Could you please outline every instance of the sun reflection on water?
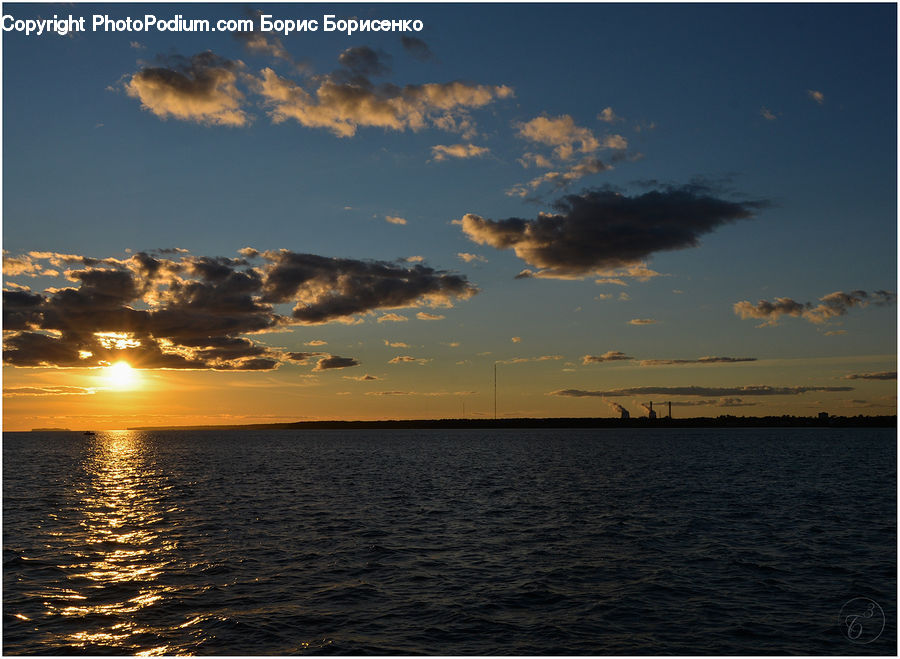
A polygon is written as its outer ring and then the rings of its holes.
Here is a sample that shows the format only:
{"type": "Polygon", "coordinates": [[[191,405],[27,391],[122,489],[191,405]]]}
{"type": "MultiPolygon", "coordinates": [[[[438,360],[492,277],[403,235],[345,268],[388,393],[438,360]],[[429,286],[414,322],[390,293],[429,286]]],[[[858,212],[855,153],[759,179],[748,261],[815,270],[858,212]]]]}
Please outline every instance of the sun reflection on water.
{"type": "Polygon", "coordinates": [[[171,489],[165,474],[149,457],[144,435],[129,431],[102,432],[91,438],[92,445],[83,464],[84,473],[73,493],[70,518],[75,523],[54,534],[60,543],[69,547],[67,561],[55,566],[67,573],[65,588],[43,593],[47,614],[85,620],[83,629],[67,634],[63,642],[70,647],[84,650],[117,648],[132,654],[165,654],[171,647],[146,642],[155,632],[140,625],[141,611],[160,602],[171,588],[162,582],[161,577],[174,566],[177,543],[167,536],[167,515],[177,509],[166,506],[167,491],[171,489]],[[140,645],[133,640],[139,635],[142,639],[140,645]]]}

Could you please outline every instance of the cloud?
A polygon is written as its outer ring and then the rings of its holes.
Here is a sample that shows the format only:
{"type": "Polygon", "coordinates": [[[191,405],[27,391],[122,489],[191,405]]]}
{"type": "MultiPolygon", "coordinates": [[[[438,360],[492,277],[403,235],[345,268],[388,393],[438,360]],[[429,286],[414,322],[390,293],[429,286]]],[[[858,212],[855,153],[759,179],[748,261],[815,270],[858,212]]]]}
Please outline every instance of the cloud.
{"type": "Polygon", "coordinates": [[[402,36],[401,39],[401,43],[405,51],[417,60],[423,61],[427,61],[433,58],[433,55],[427,43],[420,39],[414,37],[402,36]]]}
{"type": "Polygon", "coordinates": [[[339,63],[356,76],[383,76],[391,72],[390,55],[380,51],[376,51],[366,46],[350,47],[343,51],[338,59],[339,63]]]}
{"type": "Polygon", "coordinates": [[[757,358],[741,357],[743,358],[706,356],[695,359],[657,359],[641,360],[639,365],[644,366],[679,365],[692,364],[713,364],[728,363],[751,362],[757,361],[757,358]]]}
{"type": "Polygon", "coordinates": [[[360,381],[373,381],[382,379],[369,374],[368,374],[360,376],[341,376],[345,379],[360,381]]]}
{"type": "Polygon", "coordinates": [[[630,197],[608,189],[587,191],[579,195],[567,195],[552,205],[556,213],[540,213],[536,219],[530,220],[515,217],[501,220],[486,219],[474,214],[467,214],[459,221],[465,234],[472,242],[501,249],[513,249],[519,258],[540,270],[541,276],[559,278],[578,278],[592,274],[603,274],[611,269],[635,266],[655,252],[677,250],[697,246],[701,236],[731,222],[752,217],[755,211],[763,206],[762,202],[732,201],[713,196],[709,188],[698,183],[678,187],[671,186],[630,197]]]}
{"type": "Polygon", "coordinates": [[[489,153],[490,149],[486,147],[477,146],[472,144],[455,144],[451,145],[436,145],[431,147],[433,161],[442,161],[448,158],[455,158],[460,159],[481,157],[489,153]]]}
{"type": "Polygon", "coordinates": [[[809,392],[839,392],[852,391],[853,387],[786,386],[778,387],[766,385],[747,385],[749,386],[728,387],[679,386],[675,387],[651,386],[614,389],[601,391],[570,389],[554,391],[550,395],[569,397],[611,397],[639,395],[711,396],[731,397],[736,396],[758,396],[797,395],[809,392]]]}
{"type": "Polygon", "coordinates": [[[539,116],[529,121],[518,124],[518,137],[541,144],[554,147],[554,155],[561,160],[568,160],[577,152],[588,154],[593,153],[602,148],[623,149],[627,148],[627,140],[620,135],[609,135],[601,139],[596,137],[590,129],[577,126],[573,118],[569,115],[562,115],[558,117],[539,116]]]}
{"type": "Polygon", "coordinates": [[[355,359],[333,355],[329,355],[319,360],[318,361],[314,371],[320,371],[345,368],[359,365],[359,362],[355,359]]]}
{"type": "Polygon", "coordinates": [[[446,316],[441,314],[434,314],[426,312],[417,312],[416,318],[420,320],[427,320],[432,321],[445,319],[446,316]]]}
{"type": "Polygon", "coordinates": [[[21,387],[3,388],[3,397],[26,396],[47,396],[70,395],[90,395],[95,393],[97,389],[73,386],[41,386],[37,387],[21,387]]]}
{"type": "Polygon", "coordinates": [[[544,356],[532,357],[520,357],[504,360],[497,361],[498,364],[515,364],[533,362],[539,362],[555,360],[559,360],[563,358],[562,355],[542,355],[544,356]]]}
{"type": "Polygon", "coordinates": [[[478,262],[487,263],[488,259],[483,256],[470,253],[461,252],[457,253],[458,258],[459,258],[467,263],[478,262]]]}
{"type": "Polygon", "coordinates": [[[514,343],[520,343],[522,339],[518,336],[513,336],[512,338],[511,336],[511,341],[514,343]]]}
{"type": "Polygon", "coordinates": [[[871,304],[882,306],[896,302],[896,293],[878,289],[871,294],[859,289],[848,293],[841,291],[834,292],[819,298],[819,304],[814,306],[811,302],[801,303],[786,297],[775,298],[774,302],[759,300],[755,305],[748,301],[740,301],[733,305],[734,312],[743,319],[754,318],[765,320],[760,326],[776,326],[781,316],[801,317],[814,324],[822,324],[834,318],[846,315],[852,307],[864,308],[871,304]]]}
{"type": "Polygon", "coordinates": [[[606,107],[597,115],[597,119],[604,122],[609,123],[613,123],[619,121],[625,121],[621,117],[617,116],[611,107],[606,107]]]}
{"type": "Polygon", "coordinates": [[[27,256],[44,269],[47,262],[63,264],[70,286],[34,291],[8,280],[3,296],[4,362],[13,366],[96,368],[121,359],[138,368],[238,370],[270,370],[287,361],[304,363],[314,353],[286,352],[264,344],[248,336],[326,322],[354,322],[354,317],[381,309],[428,306],[452,306],[454,301],[474,294],[475,290],[462,276],[448,274],[419,265],[409,267],[386,262],[331,258],[285,251],[256,253],[253,259],[197,256],[179,252],[172,256],[140,251],[121,260],[33,251],[27,256]],[[288,316],[277,309],[286,303],[296,305],[288,316]]]}
{"type": "Polygon", "coordinates": [[[409,363],[417,363],[423,365],[427,363],[431,359],[421,358],[415,358],[411,356],[407,355],[400,355],[402,356],[397,356],[391,359],[388,363],[392,364],[409,363]]]}
{"type": "Polygon", "coordinates": [[[304,341],[304,345],[316,347],[314,346],[318,346],[327,345],[327,341],[321,340],[313,340],[305,342],[304,341]]]}
{"type": "Polygon", "coordinates": [[[146,46],[141,43],[137,41],[131,41],[129,44],[131,48],[138,50],[141,50],[146,49],[146,46]]]}
{"type": "Polygon", "coordinates": [[[824,94],[820,91],[808,89],[807,94],[811,99],[820,105],[824,104],[825,100],[824,94]]]}
{"type": "Polygon", "coordinates": [[[340,137],[352,137],[360,127],[376,127],[400,131],[409,130],[418,131],[430,125],[446,130],[458,127],[458,121],[468,122],[467,111],[483,107],[499,99],[511,98],[514,94],[512,88],[501,85],[474,85],[458,81],[399,86],[393,84],[375,85],[362,73],[344,69],[316,79],[317,88],[311,91],[291,80],[280,76],[270,68],[264,68],[254,87],[263,98],[274,123],[281,123],[290,119],[310,128],[325,128],[340,137]]]}
{"type": "Polygon", "coordinates": [[[524,197],[545,183],[552,183],[552,190],[557,190],[565,188],[575,181],[589,175],[605,171],[612,168],[599,159],[592,157],[587,157],[580,162],[562,171],[549,171],[525,183],[515,185],[506,191],[507,196],[513,196],[524,197]]]}
{"type": "Polygon", "coordinates": [[[583,356],[582,363],[585,365],[592,363],[601,363],[615,361],[633,360],[633,358],[619,351],[608,351],[600,356],[588,355],[583,356]]]}
{"type": "Polygon", "coordinates": [[[687,407],[704,406],[727,407],[742,407],[759,405],[757,402],[744,401],[739,398],[720,398],[720,399],[688,401],[672,401],[671,404],[674,407],[687,407]]]}
{"type": "Polygon", "coordinates": [[[380,391],[366,392],[366,395],[379,396],[426,396],[431,397],[454,396],[465,396],[478,393],[474,391],[456,391],[452,392],[448,391],[423,392],[405,391],[400,391],[394,390],[392,391],[380,391]]]}
{"type": "Polygon", "coordinates": [[[634,319],[628,320],[628,324],[633,325],[644,325],[655,324],[660,322],[654,319],[644,318],[638,318],[634,319]]]}
{"type": "Polygon", "coordinates": [[[378,323],[391,322],[407,322],[408,318],[404,316],[394,313],[388,313],[379,317],[377,320],[378,323]]]}
{"type": "Polygon", "coordinates": [[[847,330],[846,330],[840,329],[842,330],[833,330],[824,332],[825,336],[835,336],[847,334],[847,330]]]}
{"type": "Polygon", "coordinates": [[[406,225],[408,221],[404,218],[395,216],[386,215],[385,220],[389,223],[399,225],[406,225]]]}
{"type": "Polygon", "coordinates": [[[884,371],[886,372],[877,372],[845,375],[843,379],[852,380],[860,379],[871,380],[897,380],[897,371],[890,372],[884,371]]]}
{"type": "MultiPolygon", "coordinates": [[[[466,299],[477,293],[477,289],[466,280],[465,276],[439,271],[421,264],[401,265],[385,262],[330,258],[281,250],[264,252],[264,257],[271,262],[264,285],[265,301],[276,303],[296,301],[292,317],[305,323],[323,323],[382,308],[400,308],[426,305],[450,307],[456,299],[466,299]]],[[[390,313],[378,319],[382,322],[404,317],[390,313]]]]}
{"type": "Polygon", "coordinates": [[[250,117],[240,108],[245,95],[237,88],[237,73],[244,65],[239,61],[231,61],[207,51],[188,58],[176,55],[160,58],[160,66],[143,68],[131,76],[125,86],[127,94],[140,100],[143,108],[163,119],[171,117],[178,119],[213,125],[244,126],[250,123],[250,117]]]}
{"type": "Polygon", "coordinates": [[[394,342],[388,341],[390,340],[385,339],[384,344],[389,347],[395,347],[410,348],[409,344],[400,341],[394,342]]]}
{"type": "Polygon", "coordinates": [[[260,55],[266,55],[286,62],[292,65],[295,70],[302,73],[306,71],[309,67],[307,63],[296,61],[292,55],[288,52],[279,38],[274,34],[267,32],[263,32],[259,29],[260,23],[260,17],[264,13],[260,10],[250,10],[245,13],[254,21],[255,30],[248,32],[232,32],[233,36],[242,43],[249,52],[260,55]]]}
{"type": "Polygon", "coordinates": [[[761,116],[770,121],[773,121],[777,119],[777,116],[771,112],[768,108],[762,107],[760,111],[761,116]]]}

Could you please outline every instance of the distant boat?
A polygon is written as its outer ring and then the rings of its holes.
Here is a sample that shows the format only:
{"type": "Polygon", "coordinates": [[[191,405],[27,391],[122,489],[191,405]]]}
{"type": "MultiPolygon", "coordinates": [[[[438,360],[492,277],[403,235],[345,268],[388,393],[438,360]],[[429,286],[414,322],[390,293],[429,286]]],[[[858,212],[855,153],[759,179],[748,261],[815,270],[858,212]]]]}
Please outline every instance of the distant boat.
{"type": "Polygon", "coordinates": [[[85,431],[84,430],[83,435],[88,436],[95,436],[96,434],[96,432],[92,431],[85,431]]]}

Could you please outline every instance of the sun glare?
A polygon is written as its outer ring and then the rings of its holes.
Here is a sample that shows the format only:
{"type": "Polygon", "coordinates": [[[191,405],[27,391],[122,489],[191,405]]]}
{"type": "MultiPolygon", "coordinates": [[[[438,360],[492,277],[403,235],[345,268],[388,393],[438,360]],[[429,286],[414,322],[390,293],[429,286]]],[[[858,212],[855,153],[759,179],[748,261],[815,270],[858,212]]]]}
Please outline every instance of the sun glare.
{"type": "Polygon", "coordinates": [[[137,372],[126,362],[120,361],[113,364],[105,369],[105,377],[107,381],[113,388],[124,389],[134,386],[137,380],[137,372]]]}

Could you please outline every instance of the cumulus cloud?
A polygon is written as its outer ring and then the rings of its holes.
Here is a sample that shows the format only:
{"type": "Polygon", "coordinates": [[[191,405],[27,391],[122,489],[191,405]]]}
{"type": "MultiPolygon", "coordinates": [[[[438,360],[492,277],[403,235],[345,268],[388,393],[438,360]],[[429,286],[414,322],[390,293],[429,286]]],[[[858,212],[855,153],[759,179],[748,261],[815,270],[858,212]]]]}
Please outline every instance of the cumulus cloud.
{"type": "Polygon", "coordinates": [[[386,215],[385,220],[389,223],[399,225],[406,225],[408,221],[404,218],[396,216],[386,215]]]}
{"type": "MultiPolygon", "coordinates": [[[[514,95],[512,88],[504,85],[481,85],[459,81],[402,85],[388,83],[376,84],[372,78],[390,73],[390,57],[383,52],[362,46],[345,49],[338,58],[340,66],[331,73],[317,76],[306,75],[301,82],[282,76],[271,67],[263,68],[258,75],[250,74],[242,62],[229,60],[208,51],[187,58],[177,55],[161,56],[155,66],[146,66],[129,77],[123,86],[128,95],[139,99],[143,107],[161,118],[169,117],[213,125],[245,126],[252,120],[245,110],[248,93],[258,96],[272,121],[277,124],[292,120],[306,127],[327,129],[339,137],[352,137],[360,127],[374,127],[401,131],[422,129],[429,126],[460,133],[468,140],[476,133],[470,112],[514,95]]],[[[257,31],[237,35],[252,53],[269,55],[292,64],[292,72],[305,73],[306,65],[295,61],[277,38],[257,31]]]]}
{"type": "Polygon", "coordinates": [[[814,324],[822,324],[834,318],[846,315],[852,307],[864,308],[870,305],[882,306],[896,302],[896,293],[878,289],[872,293],[861,290],[856,290],[849,293],[837,291],[821,297],[817,306],[810,302],[802,303],[786,297],[775,298],[775,301],[759,300],[755,305],[748,301],[740,301],[733,305],[734,312],[743,319],[754,318],[765,320],[760,326],[774,326],[782,316],[800,317],[814,324]]]}
{"type": "MultiPolygon", "coordinates": [[[[9,280],[3,294],[4,361],[10,365],[32,367],[99,367],[122,359],[137,368],[241,370],[270,370],[287,361],[304,364],[314,353],[281,351],[248,337],[256,334],[333,321],[347,322],[377,310],[427,306],[448,306],[475,293],[475,289],[462,276],[435,270],[422,265],[406,266],[385,262],[330,258],[281,250],[237,258],[193,256],[179,251],[174,258],[159,253],[139,252],[122,259],[93,257],[31,251],[30,259],[66,265],[64,276],[74,285],[37,292],[9,280]],[[278,310],[286,304],[294,306],[289,316],[278,310]]],[[[327,358],[319,370],[341,363],[327,358]]]]}
{"type": "MultiPolygon", "coordinates": [[[[615,134],[598,137],[590,129],[577,125],[570,115],[555,117],[542,116],[517,124],[518,136],[535,144],[553,148],[550,156],[529,151],[525,152],[519,162],[524,167],[534,166],[550,170],[524,183],[517,184],[507,190],[506,195],[526,197],[548,182],[553,190],[565,188],[583,177],[611,169],[611,165],[599,159],[595,154],[602,149],[612,149],[616,151],[612,160],[619,160],[626,157],[627,141],[623,136],[615,134]],[[572,165],[571,159],[580,154],[580,161],[572,165]]],[[[598,119],[613,121],[617,120],[610,107],[599,114],[598,119]]]]}
{"type": "Polygon", "coordinates": [[[513,336],[512,338],[511,336],[511,341],[514,343],[520,343],[522,339],[518,336],[513,336]]]}
{"type": "Polygon", "coordinates": [[[452,145],[436,145],[431,147],[432,157],[434,161],[442,161],[451,158],[463,159],[470,158],[481,157],[489,153],[490,149],[486,147],[477,146],[473,144],[454,144],[452,145]]]}
{"type": "Polygon", "coordinates": [[[613,397],[639,395],[712,396],[730,397],[741,396],[760,396],[797,395],[809,392],[839,392],[852,391],[853,387],[799,386],[785,386],[750,385],[733,387],[677,386],[673,387],[657,386],[636,387],[606,390],[591,390],[569,389],[554,391],[550,395],[569,397],[613,397]]]}
{"type": "Polygon", "coordinates": [[[581,362],[585,365],[593,363],[602,363],[616,361],[634,360],[633,358],[620,351],[608,351],[600,356],[592,355],[584,355],[581,362]]]}
{"type": "Polygon", "coordinates": [[[348,379],[358,381],[373,381],[382,379],[369,374],[368,374],[360,376],[341,376],[345,379],[348,379]]]}
{"type": "Polygon", "coordinates": [[[743,357],[739,358],[729,357],[704,356],[696,359],[655,359],[641,360],[639,365],[644,366],[678,365],[691,364],[713,364],[730,363],[753,362],[758,360],[755,358],[743,357]]]}
{"type": "Polygon", "coordinates": [[[312,370],[317,371],[321,371],[333,369],[340,369],[359,365],[359,362],[355,359],[333,355],[329,355],[318,360],[316,367],[312,370]]]}
{"type": "Polygon", "coordinates": [[[897,372],[895,371],[890,372],[885,371],[883,372],[876,372],[846,375],[843,379],[854,380],[858,379],[873,380],[897,380],[897,372]]]}
{"type": "Polygon", "coordinates": [[[659,322],[654,319],[644,318],[638,318],[634,319],[628,320],[628,324],[633,325],[646,325],[655,324],[659,322]]]}
{"type": "Polygon", "coordinates": [[[395,342],[385,339],[384,344],[389,347],[398,347],[407,348],[411,347],[407,343],[398,341],[395,342]]]}
{"type": "Polygon", "coordinates": [[[399,314],[393,313],[389,313],[383,315],[379,317],[377,321],[378,323],[391,322],[407,322],[408,318],[399,314]]]}
{"type": "Polygon", "coordinates": [[[339,137],[352,137],[360,127],[376,127],[399,131],[410,130],[417,131],[430,125],[447,130],[457,127],[459,122],[468,120],[467,111],[483,107],[499,99],[511,98],[514,94],[512,88],[501,85],[476,85],[458,81],[400,86],[391,84],[375,85],[363,73],[355,72],[348,76],[345,69],[316,79],[316,90],[309,90],[300,84],[280,76],[270,68],[264,68],[255,88],[268,106],[270,115],[275,124],[293,120],[306,127],[327,129],[339,137]]]}
{"type": "Polygon", "coordinates": [[[250,117],[241,107],[245,95],[237,88],[238,74],[244,63],[238,61],[231,61],[207,51],[188,58],[175,55],[160,58],[159,66],[146,67],[131,76],[125,84],[126,94],[140,100],[143,108],[164,119],[171,117],[213,125],[246,126],[250,121],[250,117]]]}
{"type": "Polygon", "coordinates": [[[620,135],[609,135],[602,138],[596,137],[590,129],[576,125],[574,120],[569,114],[556,117],[540,116],[518,125],[518,136],[530,141],[554,147],[554,156],[565,161],[578,152],[588,154],[596,151],[601,148],[623,149],[627,147],[627,141],[620,135]]]}
{"type": "Polygon", "coordinates": [[[323,340],[313,340],[305,342],[304,341],[304,345],[316,347],[317,346],[327,345],[327,342],[323,340]]]}
{"type": "Polygon", "coordinates": [[[458,258],[459,258],[467,263],[478,262],[487,263],[488,259],[483,256],[471,253],[461,252],[457,253],[458,258]]]}
{"type": "Polygon", "coordinates": [[[764,204],[750,201],[732,201],[714,196],[709,188],[699,184],[670,186],[631,197],[608,189],[591,190],[579,195],[567,195],[552,205],[556,213],[540,213],[536,219],[513,218],[493,220],[469,213],[457,221],[468,238],[476,244],[489,245],[498,249],[512,249],[520,259],[537,268],[542,276],[558,278],[578,278],[593,274],[603,275],[612,269],[638,265],[652,253],[696,247],[701,236],[733,221],[749,218],[764,204]]]}

